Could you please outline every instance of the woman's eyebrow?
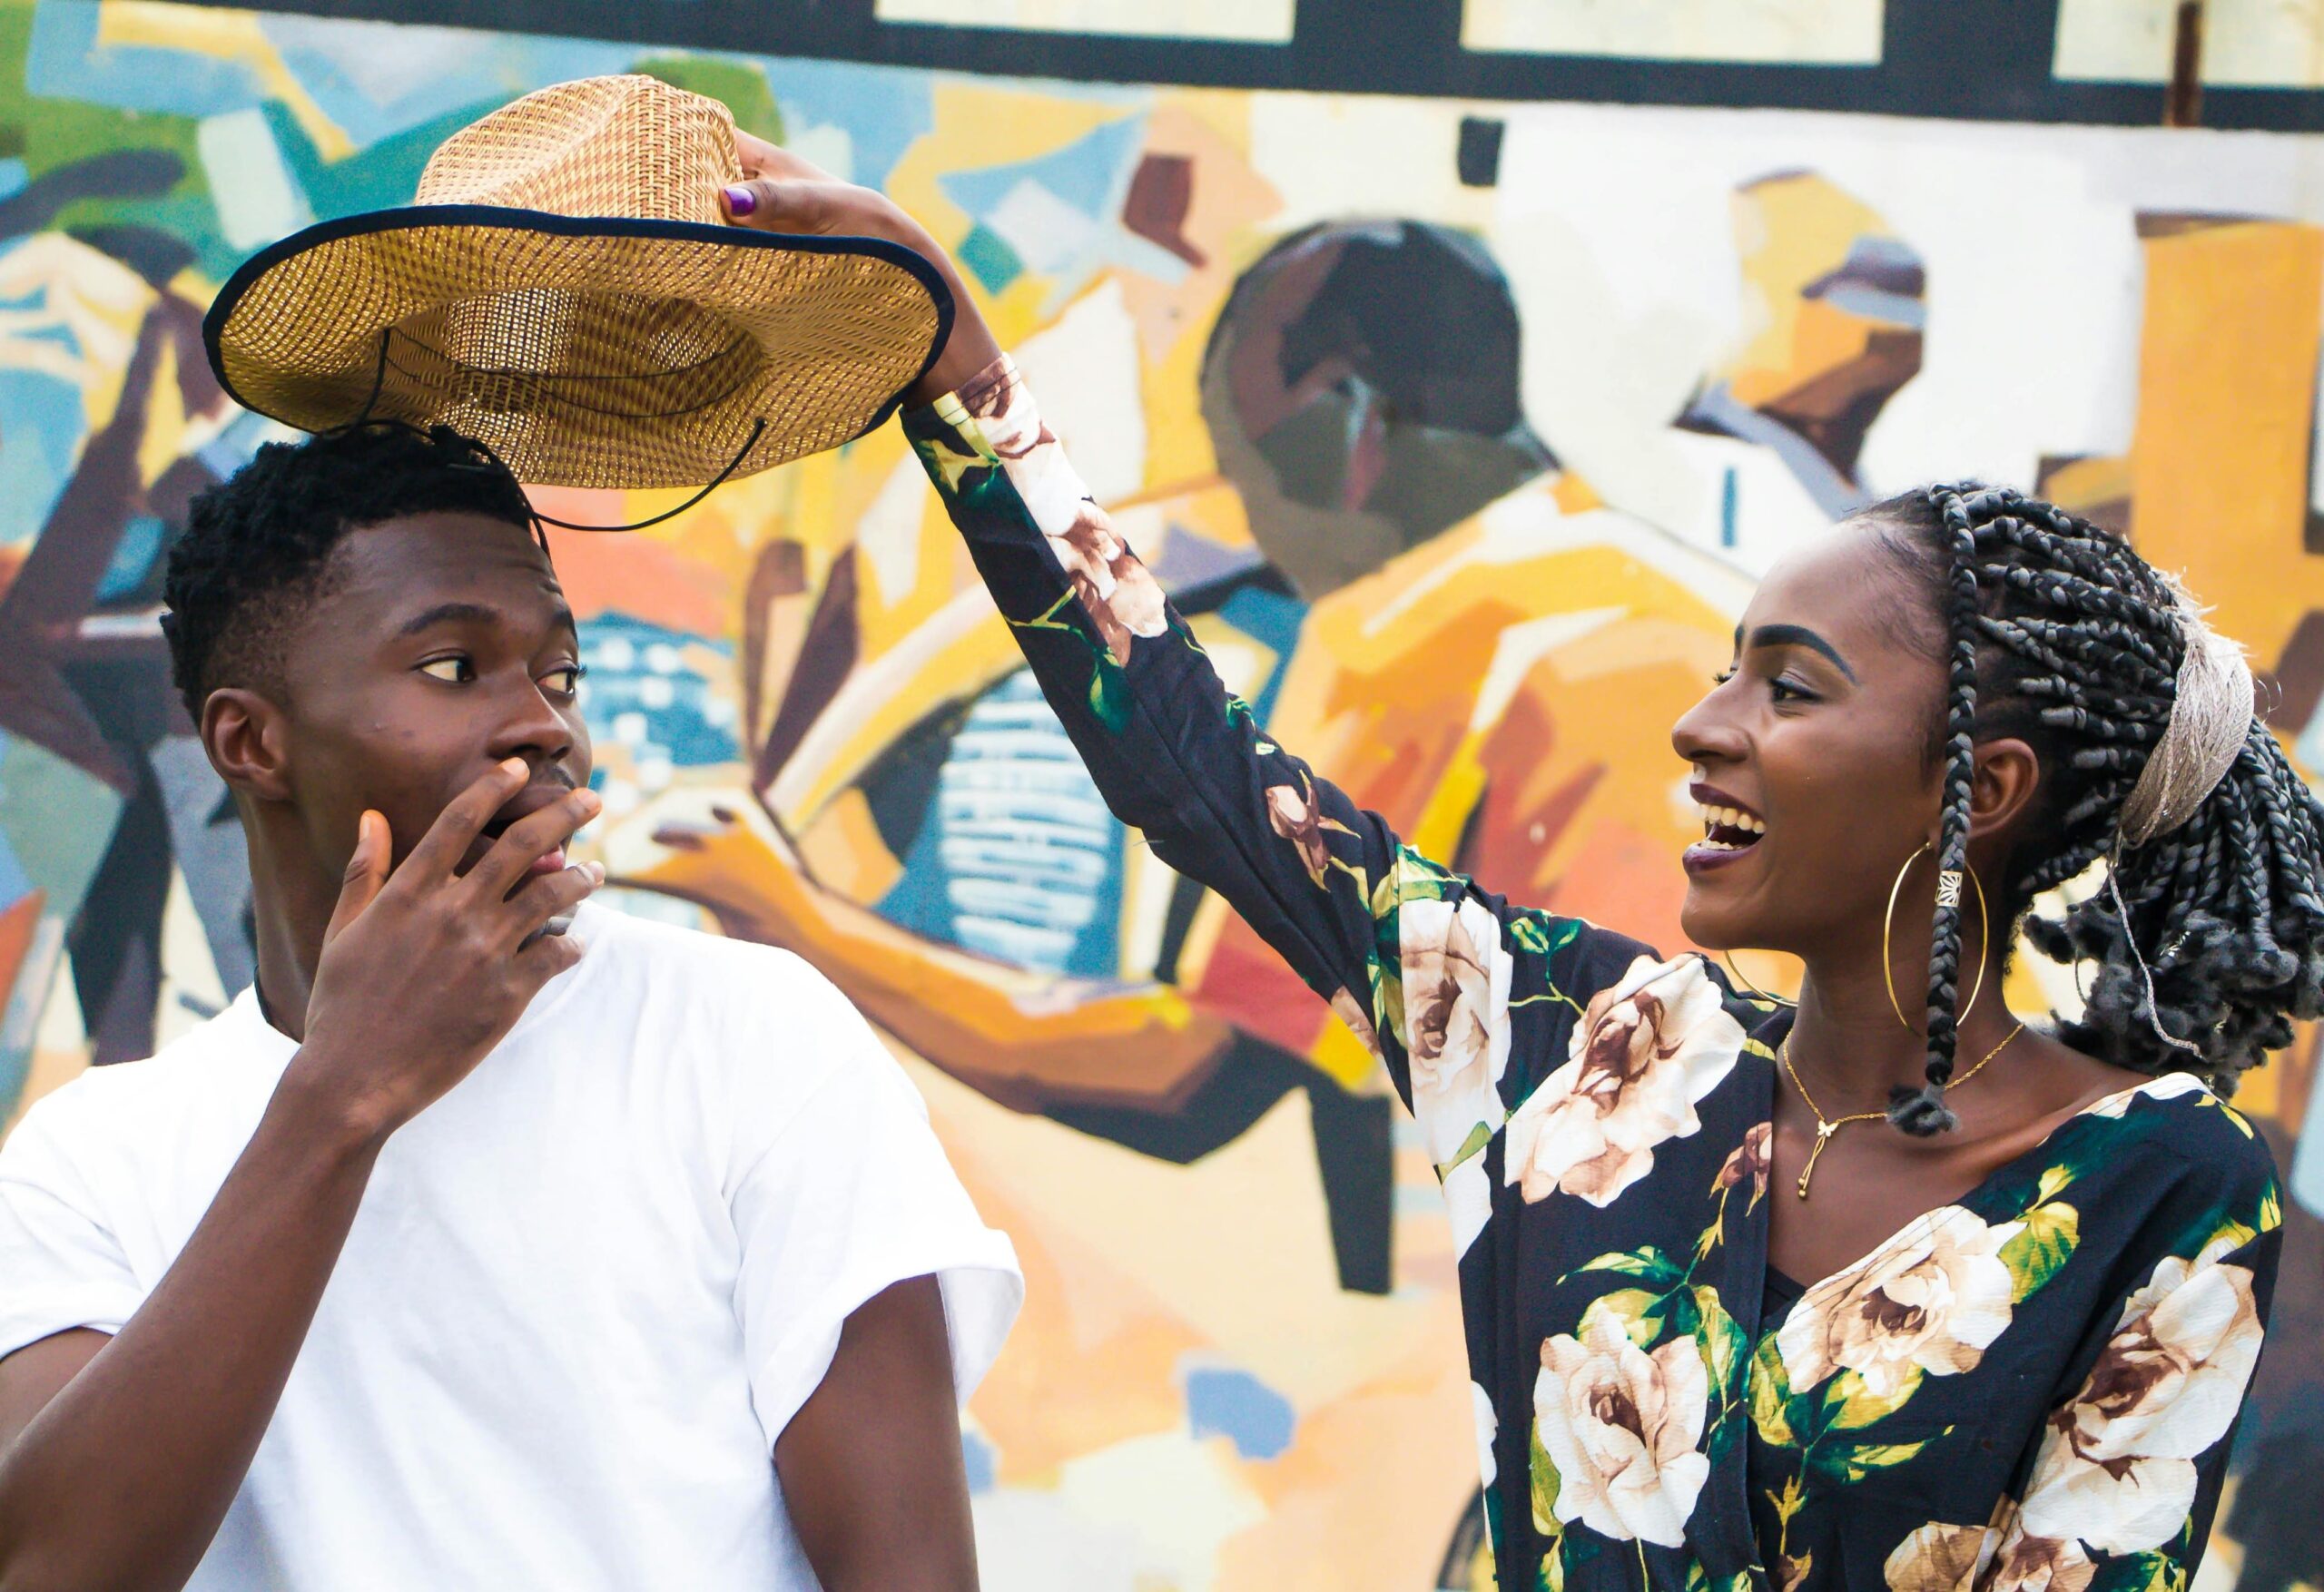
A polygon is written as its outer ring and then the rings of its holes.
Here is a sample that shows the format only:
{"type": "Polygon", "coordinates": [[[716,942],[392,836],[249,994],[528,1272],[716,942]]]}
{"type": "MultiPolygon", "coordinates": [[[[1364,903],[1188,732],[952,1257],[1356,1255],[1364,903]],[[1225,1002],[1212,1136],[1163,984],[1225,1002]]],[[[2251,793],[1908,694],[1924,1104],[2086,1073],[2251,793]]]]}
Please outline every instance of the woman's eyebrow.
{"type": "MultiPolygon", "coordinates": [[[[1748,644],[1754,648],[1789,645],[1805,646],[1821,654],[1833,663],[1852,684],[1857,683],[1856,674],[1837,649],[1818,634],[1801,626],[1790,624],[1769,624],[1758,627],[1751,633],[1748,644]]],[[[1738,626],[1738,640],[1742,640],[1738,626]]]]}

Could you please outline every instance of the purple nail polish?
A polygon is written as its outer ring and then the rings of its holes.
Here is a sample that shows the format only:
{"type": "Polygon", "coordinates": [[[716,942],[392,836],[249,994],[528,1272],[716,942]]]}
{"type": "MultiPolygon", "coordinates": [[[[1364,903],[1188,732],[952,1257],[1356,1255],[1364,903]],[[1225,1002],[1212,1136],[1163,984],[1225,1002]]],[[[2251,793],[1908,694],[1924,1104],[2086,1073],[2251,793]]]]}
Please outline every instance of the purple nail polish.
{"type": "Polygon", "coordinates": [[[757,197],[750,188],[737,185],[724,187],[724,193],[729,213],[737,218],[746,217],[753,213],[757,206],[757,197]]]}

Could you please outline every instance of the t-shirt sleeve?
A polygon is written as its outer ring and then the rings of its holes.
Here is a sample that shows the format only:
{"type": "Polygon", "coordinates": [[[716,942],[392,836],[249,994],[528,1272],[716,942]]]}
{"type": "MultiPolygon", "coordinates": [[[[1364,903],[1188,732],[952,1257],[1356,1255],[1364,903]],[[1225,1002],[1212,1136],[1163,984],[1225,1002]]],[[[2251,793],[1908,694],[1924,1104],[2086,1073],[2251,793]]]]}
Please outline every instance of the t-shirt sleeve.
{"type": "MultiPolygon", "coordinates": [[[[766,1120],[734,1122],[728,1200],[741,1246],[736,1298],[755,1410],[770,1448],[829,1370],[847,1316],[895,1282],[933,1274],[940,1283],[958,1396],[965,1403],[996,1357],[1023,1301],[1023,1281],[1009,1239],[984,1224],[931,1127],[924,1102],[862,1017],[822,976],[786,955],[790,977],[782,980],[782,1051],[822,1074],[793,1109],[761,1106],[765,1096],[747,1080],[734,1092],[735,1109],[746,1117],[763,1110],[766,1120]]],[[[733,1057],[735,1066],[769,1068],[782,1064],[776,1055],[733,1057]]]]}
{"type": "Polygon", "coordinates": [[[117,1332],[142,1302],[145,1293],[56,1127],[54,1113],[60,1102],[51,1100],[34,1106],[0,1149],[0,1357],[61,1332],[80,1328],[117,1332]]]}

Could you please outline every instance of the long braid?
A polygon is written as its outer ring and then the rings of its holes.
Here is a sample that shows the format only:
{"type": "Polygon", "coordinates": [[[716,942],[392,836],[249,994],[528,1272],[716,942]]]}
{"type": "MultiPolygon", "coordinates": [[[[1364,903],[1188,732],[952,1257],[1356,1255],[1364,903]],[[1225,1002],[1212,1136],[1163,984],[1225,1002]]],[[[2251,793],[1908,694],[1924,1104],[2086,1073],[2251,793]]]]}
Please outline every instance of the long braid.
{"type": "MultiPolygon", "coordinates": [[[[1945,623],[1946,715],[1935,753],[1944,766],[1939,872],[1965,870],[1974,742],[2005,735],[2027,741],[2043,764],[2039,808],[1993,893],[1993,933],[2003,934],[2037,895],[2105,863],[2111,883],[2057,919],[2027,918],[2027,938],[2046,957],[2096,966],[2083,1015],[2060,1027],[2068,1044],[2139,1071],[2192,1070],[2230,1093],[2236,1075],[2290,1041],[2292,1020],[2324,1015],[2324,807],[2256,721],[2227,774],[2180,824],[2128,850],[2120,838],[2122,809],[2171,718],[2186,646],[2176,591],[2122,539],[2045,503],[1970,483],[1902,496],[1865,512],[1890,546],[1923,575],[1945,623]]],[[[1926,1086],[1896,1093],[1889,1116],[1904,1131],[1925,1135],[1954,1125],[1942,1096],[1955,1064],[1961,921],[1958,901],[1936,908],[1930,965],[1926,1086]]]]}
{"type": "Polygon", "coordinates": [[[1946,605],[1948,640],[1944,786],[1936,857],[1939,882],[1928,974],[1926,1083],[1917,1091],[1899,1087],[1892,1094],[1888,1120],[1907,1133],[1922,1137],[1955,1128],[1958,1120],[1943,1099],[1955,1064],[1962,932],[1962,877],[1965,870],[1976,716],[1978,581],[1976,540],[1970,503],[1955,492],[1937,500],[1948,555],[1946,605]]]}

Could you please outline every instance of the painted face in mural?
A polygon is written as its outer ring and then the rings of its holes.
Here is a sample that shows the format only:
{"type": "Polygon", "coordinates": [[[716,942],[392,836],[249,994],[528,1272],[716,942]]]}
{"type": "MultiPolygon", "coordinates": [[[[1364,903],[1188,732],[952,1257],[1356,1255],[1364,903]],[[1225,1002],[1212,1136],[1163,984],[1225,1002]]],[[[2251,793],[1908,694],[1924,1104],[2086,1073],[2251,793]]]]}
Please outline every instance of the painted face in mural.
{"type": "Polygon", "coordinates": [[[1938,621],[1921,592],[1860,520],[1821,535],[1777,564],[1757,590],[1739,624],[1734,665],[1674,726],[1673,747],[1694,766],[1692,794],[1706,808],[1707,839],[1685,853],[1689,887],[1680,919],[1688,937],[1708,948],[1760,947],[1809,955],[1878,930],[1896,862],[1935,830],[1942,771],[1929,754],[1933,727],[1940,722],[1944,686],[1938,621]]]}
{"type": "Polygon", "coordinates": [[[577,701],[578,648],[572,616],[546,554],[517,526],[470,513],[430,513],[398,518],[350,533],[334,550],[322,595],[287,641],[285,701],[277,709],[290,789],[287,803],[317,869],[335,880],[367,806],[387,817],[399,860],[419,840],[448,801],[505,759],[521,755],[534,767],[533,782],[478,840],[478,853],[506,823],[588,781],[592,750],[577,701]]]}

